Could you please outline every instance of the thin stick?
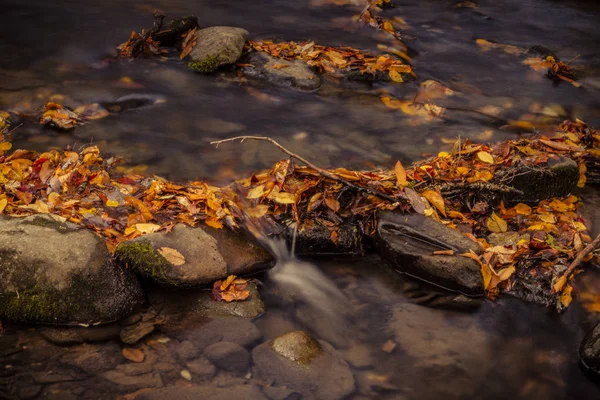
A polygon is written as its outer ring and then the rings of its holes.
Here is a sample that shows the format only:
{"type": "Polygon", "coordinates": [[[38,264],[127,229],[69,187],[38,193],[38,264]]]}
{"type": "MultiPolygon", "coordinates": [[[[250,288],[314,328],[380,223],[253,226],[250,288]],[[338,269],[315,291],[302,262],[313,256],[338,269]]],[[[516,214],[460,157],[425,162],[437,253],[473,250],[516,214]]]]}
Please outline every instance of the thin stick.
{"type": "Polygon", "coordinates": [[[570,274],[580,265],[584,258],[596,248],[600,243],[600,234],[589,244],[579,253],[578,253],[576,257],[563,274],[557,281],[558,282],[562,280],[564,281],[559,289],[555,289],[556,293],[560,291],[566,282],[570,274]]]}
{"type": "Polygon", "coordinates": [[[394,203],[398,202],[399,200],[384,193],[374,190],[356,185],[332,173],[317,166],[300,156],[290,151],[274,140],[268,137],[254,136],[239,136],[231,138],[209,142],[217,147],[221,144],[238,140],[242,142],[247,139],[254,140],[260,140],[269,142],[291,157],[296,159],[318,172],[321,175],[325,177],[342,183],[360,192],[364,192],[381,198],[394,203]]]}

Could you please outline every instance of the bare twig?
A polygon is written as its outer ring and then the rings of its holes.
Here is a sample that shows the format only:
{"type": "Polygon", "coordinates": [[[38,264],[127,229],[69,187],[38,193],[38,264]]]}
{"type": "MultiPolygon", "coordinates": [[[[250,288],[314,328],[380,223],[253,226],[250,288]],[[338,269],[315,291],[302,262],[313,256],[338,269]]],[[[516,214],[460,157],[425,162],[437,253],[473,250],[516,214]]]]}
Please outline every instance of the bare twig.
{"type": "Polygon", "coordinates": [[[441,192],[452,192],[457,190],[468,191],[476,190],[477,191],[486,191],[504,193],[510,193],[523,194],[523,191],[507,185],[487,182],[475,182],[471,183],[463,182],[457,182],[455,183],[444,183],[439,186],[441,192]]]}
{"type": "Polygon", "coordinates": [[[342,183],[360,192],[364,192],[391,202],[395,203],[399,201],[399,199],[378,191],[356,185],[330,172],[315,165],[301,156],[298,155],[290,151],[274,140],[268,137],[256,136],[239,136],[231,138],[209,142],[217,147],[221,144],[238,140],[242,142],[247,139],[252,140],[260,140],[269,142],[291,157],[296,159],[318,172],[321,175],[325,177],[342,183]]]}
{"type": "Polygon", "coordinates": [[[584,258],[596,248],[600,243],[600,234],[580,252],[578,253],[576,257],[563,274],[556,282],[557,282],[554,287],[554,292],[561,292],[562,288],[568,279],[571,273],[580,265],[584,258]]]}

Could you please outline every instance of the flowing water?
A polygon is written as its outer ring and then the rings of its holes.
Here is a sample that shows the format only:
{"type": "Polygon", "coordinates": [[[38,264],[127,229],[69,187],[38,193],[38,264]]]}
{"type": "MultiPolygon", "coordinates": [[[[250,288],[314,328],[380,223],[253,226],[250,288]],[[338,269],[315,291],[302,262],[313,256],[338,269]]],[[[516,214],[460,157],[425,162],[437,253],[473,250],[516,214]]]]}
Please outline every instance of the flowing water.
{"type": "MultiPolygon", "coordinates": [[[[351,19],[363,6],[340,0],[258,0],[254,1],[112,0],[71,1],[3,0],[0,28],[0,109],[38,110],[50,97],[70,106],[117,99],[127,95],[149,96],[158,103],[85,124],[66,134],[47,129],[28,120],[11,135],[15,147],[41,150],[97,143],[103,150],[123,156],[139,170],[177,180],[206,179],[218,185],[267,167],[283,157],[274,147],[256,141],[212,147],[210,141],[243,134],[269,136],[322,167],[389,168],[398,158],[405,163],[451,147],[456,137],[491,142],[517,137],[517,133],[480,114],[449,109],[444,119],[423,123],[384,106],[378,97],[385,91],[398,98],[413,99],[420,82],[433,78],[457,92],[438,104],[465,109],[501,109],[503,119],[519,120],[531,112],[552,123],[563,118],[578,118],[600,127],[600,8],[596,1],[522,0],[479,0],[476,7],[455,7],[457,0],[395,0],[396,7],[382,14],[387,18],[399,17],[406,21],[404,32],[418,80],[404,84],[347,82],[328,78],[317,93],[305,93],[240,79],[233,70],[206,77],[192,73],[176,58],[107,62],[115,46],[126,40],[132,30],[151,27],[151,12],[158,7],[173,17],[196,14],[201,26],[230,25],[248,29],[251,39],[308,40],[333,46],[346,45],[375,52],[387,39],[369,27],[358,27],[351,19]],[[538,45],[552,49],[562,60],[585,66],[580,89],[564,82],[557,84],[521,65],[516,57],[499,51],[482,52],[474,42],[478,37],[523,47],[538,45]]],[[[600,399],[600,388],[584,376],[577,363],[577,348],[584,334],[599,318],[576,301],[563,315],[507,297],[466,311],[448,310],[415,299],[437,291],[393,272],[376,257],[298,260],[278,248],[279,262],[271,274],[261,277],[267,312],[255,322],[266,340],[292,329],[304,329],[333,344],[350,363],[359,389],[354,398],[412,399],[447,398],[600,399]]],[[[12,326],[4,337],[22,344],[20,353],[4,356],[0,385],[17,376],[27,383],[31,373],[89,368],[72,360],[97,359],[98,368],[122,362],[118,342],[62,347],[46,344],[35,328],[12,326]]],[[[85,378],[35,382],[31,397],[62,398],[111,398],[134,390],[109,384],[89,370],[85,378]]],[[[600,293],[600,276],[594,267],[578,277],[577,291],[600,293]]],[[[586,192],[587,212],[592,220],[598,220],[596,192],[586,192]]],[[[165,385],[177,382],[178,371],[162,372],[165,385]]],[[[174,303],[186,296],[170,295],[174,303]]],[[[189,325],[192,335],[200,328],[189,325]]]]}

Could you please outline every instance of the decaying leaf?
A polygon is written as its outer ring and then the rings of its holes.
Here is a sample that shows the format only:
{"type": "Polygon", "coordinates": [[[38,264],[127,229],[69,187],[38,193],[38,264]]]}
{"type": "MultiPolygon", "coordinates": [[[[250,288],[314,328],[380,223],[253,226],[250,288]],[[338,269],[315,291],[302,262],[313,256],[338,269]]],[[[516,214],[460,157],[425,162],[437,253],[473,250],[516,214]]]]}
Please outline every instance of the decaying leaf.
{"type": "Polygon", "coordinates": [[[216,281],[213,286],[212,295],[212,299],[215,301],[223,301],[228,302],[245,300],[249,297],[250,293],[247,289],[248,282],[233,275],[229,275],[224,281],[222,280],[216,281]]]}
{"type": "Polygon", "coordinates": [[[175,266],[179,266],[184,265],[186,261],[184,256],[177,250],[172,248],[166,247],[160,247],[157,251],[170,263],[175,266]]]}

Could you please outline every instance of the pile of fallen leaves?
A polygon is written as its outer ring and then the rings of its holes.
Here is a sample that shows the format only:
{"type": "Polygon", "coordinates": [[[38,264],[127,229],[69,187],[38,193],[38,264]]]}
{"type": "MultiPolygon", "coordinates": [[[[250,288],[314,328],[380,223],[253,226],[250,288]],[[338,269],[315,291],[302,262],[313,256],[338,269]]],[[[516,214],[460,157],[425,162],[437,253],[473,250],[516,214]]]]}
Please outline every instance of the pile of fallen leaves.
{"type": "Polygon", "coordinates": [[[249,289],[247,291],[248,284],[247,280],[239,278],[234,275],[230,275],[224,280],[219,280],[214,283],[211,297],[215,301],[226,301],[224,302],[241,301],[246,300],[250,295],[249,289]]]}
{"type": "Polygon", "coordinates": [[[387,55],[375,56],[351,47],[330,47],[318,45],[311,41],[302,43],[288,42],[274,43],[270,41],[249,41],[248,46],[254,50],[268,53],[272,56],[289,60],[302,59],[319,70],[334,75],[342,76],[355,71],[363,75],[376,75],[385,72],[393,82],[404,82],[403,74],[414,76],[411,66],[404,63],[398,58],[387,55]]]}
{"type": "MultiPolygon", "coordinates": [[[[326,178],[319,170],[295,164],[291,159],[278,162],[272,169],[220,189],[200,180],[179,185],[158,177],[151,178],[133,173],[121,166],[118,158],[100,153],[98,147],[90,146],[79,152],[54,150],[39,154],[24,149],[5,154],[11,147],[7,141],[0,142],[0,213],[17,217],[37,213],[51,213],[71,222],[86,226],[105,238],[111,251],[120,242],[159,230],[170,231],[176,222],[191,225],[203,223],[214,228],[236,227],[247,219],[268,220],[278,224],[295,224],[300,231],[320,226],[329,230],[331,241],[335,243],[344,224],[352,223],[365,235],[375,232],[377,210],[395,210],[420,213],[435,219],[461,232],[481,245],[484,256],[467,255],[480,261],[488,295],[493,298],[501,291],[509,292],[520,286],[538,284],[550,294],[560,296],[561,305],[569,304],[571,286],[552,287],[555,281],[590,237],[577,211],[578,199],[574,197],[546,200],[534,206],[520,204],[510,207],[482,200],[481,193],[508,190],[504,181],[514,166],[534,168],[559,155],[567,156],[579,162],[581,174],[580,185],[585,183],[586,162],[599,152],[600,134],[580,121],[567,121],[553,131],[533,138],[504,142],[494,147],[470,142],[457,143],[452,152],[442,152],[407,169],[399,161],[393,170],[353,171],[342,168],[326,171],[339,179],[326,178]],[[513,245],[494,245],[489,242],[491,233],[514,235],[513,245]]],[[[241,282],[234,281],[219,287],[219,296],[244,296],[241,282]]]]}

